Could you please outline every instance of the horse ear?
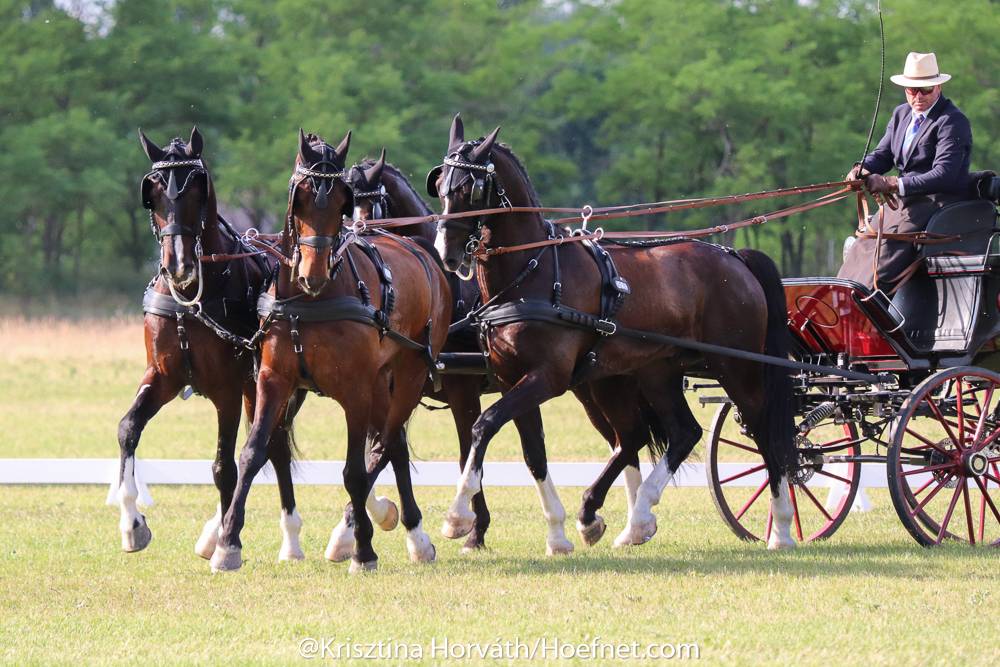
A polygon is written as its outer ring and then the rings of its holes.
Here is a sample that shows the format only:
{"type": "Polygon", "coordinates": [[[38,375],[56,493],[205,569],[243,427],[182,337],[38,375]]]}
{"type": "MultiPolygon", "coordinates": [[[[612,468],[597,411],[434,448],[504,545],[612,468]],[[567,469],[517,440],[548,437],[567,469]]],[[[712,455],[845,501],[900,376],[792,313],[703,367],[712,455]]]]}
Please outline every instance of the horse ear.
{"type": "Polygon", "coordinates": [[[349,149],[352,132],[349,130],[342,141],[340,143],[335,150],[337,155],[340,160],[341,164],[346,164],[346,159],[349,149]]]}
{"type": "Polygon", "coordinates": [[[497,138],[499,132],[501,128],[499,126],[489,135],[478,145],[477,145],[469,155],[470,162],[478,163],[484,160],[488,157],[493,146],[497,138]]]}
{"type": "Polygon", "coordinates": [[[385,165],[385,149],[383,148],[380,157],[373,166],[368,169],[365,173],[366,181],[370,184],[378,183],[381,179],[382,172],[385,165]]]}
{"type": "Polygon", "coordinates": [[[187,145],[186,153],[191,157],[196,158],[201,156],[203,148],[203,138],[196,126],[193,126],[187,145]]]}
{"type": "Polygon", "coordinates": [[[454,116],[450,131],[448,150],[451,152],[457,149],[464,141],[464,126],[459,113],[454,116]]]}
{"type": "Polygon", "coordinates": [[[315,164],[320,158],[309,143],[303,130],[300,127],[299,132],[299,146],[298,153],[301,164],[310,165],[315,164]]]}
{"type": "Polygon", "coordinates": [[[140,143],[145,153],[151,162],[157,162],[162,160],[165,156],[165,152],[148,138],[142,131],[140,127],[138,131],[140,143]]]}

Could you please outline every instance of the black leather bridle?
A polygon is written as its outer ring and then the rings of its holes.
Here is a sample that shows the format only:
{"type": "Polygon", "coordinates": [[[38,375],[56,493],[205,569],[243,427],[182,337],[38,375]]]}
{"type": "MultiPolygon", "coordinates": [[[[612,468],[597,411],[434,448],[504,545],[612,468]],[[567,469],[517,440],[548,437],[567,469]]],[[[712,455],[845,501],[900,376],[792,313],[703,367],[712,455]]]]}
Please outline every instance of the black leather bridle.
{"type": "MultiPolygon", "coordinates": [[[[297,165],[289,183],[288,205],[286,217],[286,228],[291,236],[293,247],[293,271],[297,270],[301,246],[308,246],[318,250],[330,248],[328,262],[331,274],[334,268],[334,249],[344,244],[345,236],[343,228],[335,235],[300,236],[293,215],[295,193],[302,182],[308,179],[314,193],[314,203],[317,209],[323,210],[327,208],[329,203],[329,196],[338,180],[347,184],[344,180],[345,173],[342,167],[333,160],[334,152],[332,148],[325,144],[321,148],[323,158],[309,166],[297,165]]],[[[352,199],[345,208],[353,209],[353,192],[352,199]]]]}

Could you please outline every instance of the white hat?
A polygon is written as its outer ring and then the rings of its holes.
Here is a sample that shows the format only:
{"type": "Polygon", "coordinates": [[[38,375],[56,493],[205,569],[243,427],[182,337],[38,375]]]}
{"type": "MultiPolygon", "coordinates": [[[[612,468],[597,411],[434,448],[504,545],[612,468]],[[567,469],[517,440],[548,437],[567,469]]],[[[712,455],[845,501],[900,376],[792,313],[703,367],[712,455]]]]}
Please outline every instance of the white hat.
{"type": "Polygon", "coordinates": [[[927,87],[942,84],[951,79],[951,75],[939,72],[935,53],[922,53],[910,52],[907,57],[904,68],[903,74],[890,76],[891,81],[898,85],[906,87],[927,87]]]}

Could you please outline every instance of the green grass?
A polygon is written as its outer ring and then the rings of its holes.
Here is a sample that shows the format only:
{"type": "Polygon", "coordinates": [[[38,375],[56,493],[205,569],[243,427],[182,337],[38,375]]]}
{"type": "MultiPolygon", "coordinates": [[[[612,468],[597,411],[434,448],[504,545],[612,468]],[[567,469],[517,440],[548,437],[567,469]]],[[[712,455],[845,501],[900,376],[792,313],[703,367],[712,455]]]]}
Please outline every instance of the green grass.
{"type": "MultiPolygon", "coordinates": [[[[914,545],[895,519],[886,494],[875,493],[875,511],[852,516],[833,540],[778,554],[737,541],[720,522],[704,489],[668,489],[658,511],[661,532],[648,544],[625,551],[612,550],[609,540],[625,521],[621,493],[613,493],[606,511],[610,534],[592,550],[581,547],[570,557],[546,558],[537,498],[531,489],[490,489],[494,521],[487,553],[461,556],[458,544],[437,536],[436,529],[452,493],[449,489],[417,489],[439,559],[432,566],[408,563],[401,532],[376,533],[380,570],[373,575],[349,577],[346,565],[324,562],[321,553],[346,494],[339,488],[302,487],[299,494],[306,562],[278,564],[277,498],[272,487],[257,488],[251,496],[244,538],[245,567],[239,573],[211,576],[207,563],[192,554],[193,543],[216,501],[210,487],[161,487],[156,490],[157,505],[146,512],[155,538],[145,553],[125,554],[118,550],[117,509],[103,506],[103,487],[7,487],[0,496],[0,602],[3,608],[0,660],[9,664],[188,664],[296,664],[298,641],[304,637],[350,638],[355,642],[399,641],[428,643],[432,637],[465,642],[557,637],[562,641],[697,642],[702,659],[713,664],[842,664],[987,664],[1000,658],[994,622],[1000,617],[997,552],[956,547],[925,550],[914,545]]],[[[579,502],[580,489],[560,489],[563,501],[571,511],[579,502]]]]}
{"type": "MultiPolygon", "coordinates": [[[[326,563],[321,554],[347,496],[339,486],[298,488],[306,562],[279,565],[278,501],[274,487],[257,487],[249,499],[242,572],[215,577],[191,549],[218,498],[211,487],[156,487],[156,506],[146,511],[155,540],[143,554],[120,553],[117,510],[103,505],[105,486],[72,487],[0,487],[0,662],[7,664],[288,664],[298,662],[298,640],[307,637],[430,644],[431,637],[458,642],[551,638],[566,642],[695,642],[708,663],[873,664],[984,664],[1000,660],[995,624],[1000,615],[998,551],[950,546],[929,551],[918,547],[900,525],[886,492],[871,492],[875,510],[851,516],[832,540],[777,554],[737,541],[718,517],[706,489],[668,489],[657,511],[661,531],[648,545],[620,552],[609,545],[625,521],[622,493],[614,489],[604,512],[610,530],[602,543],[587,550],[573,533],[578,552],[566,558],[546,558],[538,499],[534,490],[487,488],[493,519],[487,552],[466,557],[436,532],[454,491],[448,488],[417,488],[426,526],[438,548],[439,562],[429,566],[408,563],[401,532],[375,535],[381,569],[372,576],[349,577],[346,565],[326,563]]],[[[0,457],[116,457],[116,424],[130,403],[144,365],[140,326],[136,320],[77,322],[0,320],[7,355],[0,369],[0,457]]],[[[209,458],[213,449],[215,422],[211,405],[202,398],[169,404],[149,427],[138,450],[144,458],[209,458]]],[[[604,460],[605,448],[572,398],[561,398],[544,407],[550,458],[566,460],[604,460]]],[[[331,400],[311,397],[297,425],[304,458],[342,458],[343,422],[331,400]]],[[[457,446],[448,414],[419,410],[410,429],[415,451],[423,459],[454,460],[457,446]]],[[[515,430],[508,427],[492,445],[489,460],[520,460],[515,430]]],[[[581,489],[559,489],[571,518],[579,506],[581,489]]],[[[697,409],[697,417],[707,429],[713,408],[697,409]]]]}

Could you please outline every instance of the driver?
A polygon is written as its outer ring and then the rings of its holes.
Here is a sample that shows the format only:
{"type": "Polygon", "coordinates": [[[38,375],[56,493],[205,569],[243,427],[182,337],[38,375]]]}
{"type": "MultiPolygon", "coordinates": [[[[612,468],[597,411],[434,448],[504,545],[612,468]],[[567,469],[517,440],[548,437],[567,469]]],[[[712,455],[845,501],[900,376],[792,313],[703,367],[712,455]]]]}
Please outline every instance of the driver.
{"type": "MultiPolygon", "coordinates": [[[[884,135],[877,147],[850,171],[845,180],[864,178],[866,190],[890,199],[898,197],[898,210],[883,205],[884,216],[883,233],[923,232],[932,214],[944,205],[964,199],[968,186],[972,139],[971,127],[967,117],[948,99],[941,95],[942,85],[952,77],[939,71],[935,54],[910,52],[906,59],[903,74],[891,76],[891,81],[905,89],[906,102],[894,110],[884,135]],[[894,168],[899,176],[882,176],[894,168]]],[[[913,242],[883,239],[877,270],[879,287],[888,293],[894,288],[903,271],[918,258],[913,242]]],[[[844,262],[836,277],[850,279],[873,288],[873,261],[876,243],[874,238],[860,237],[845,252],[844,262]]],[[[870,233],[875,231],[878,218],[878,212],[869,223],[870,233]]]]}

